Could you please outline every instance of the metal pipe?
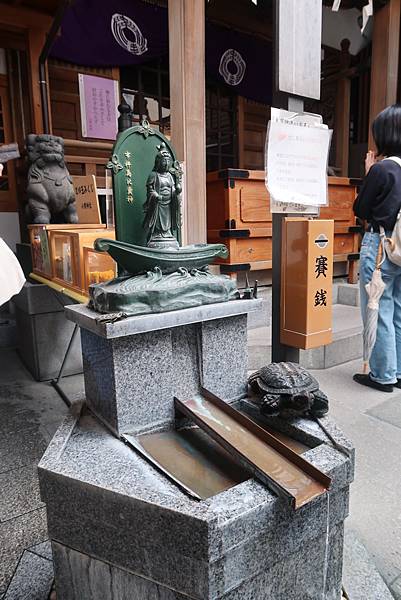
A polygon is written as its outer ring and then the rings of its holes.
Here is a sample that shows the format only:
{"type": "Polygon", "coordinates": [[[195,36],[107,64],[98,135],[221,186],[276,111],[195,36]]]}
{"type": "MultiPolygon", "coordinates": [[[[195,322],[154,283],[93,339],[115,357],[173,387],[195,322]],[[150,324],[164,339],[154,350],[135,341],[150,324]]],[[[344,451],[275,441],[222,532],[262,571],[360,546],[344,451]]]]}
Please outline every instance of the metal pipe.
{"type": "Polygon", "coordinates": [[[50,133],[50,108],[48,98],[48,87],[46,75],[46,62],[60,27],[64,15],[66,10],[71,4],[73,0],[62,0],[59,4],[51,27],[48,33],[46,40],[39,57],[39,78],[41,98],[42,107],[43,125],[44,133],[50,133]]]}

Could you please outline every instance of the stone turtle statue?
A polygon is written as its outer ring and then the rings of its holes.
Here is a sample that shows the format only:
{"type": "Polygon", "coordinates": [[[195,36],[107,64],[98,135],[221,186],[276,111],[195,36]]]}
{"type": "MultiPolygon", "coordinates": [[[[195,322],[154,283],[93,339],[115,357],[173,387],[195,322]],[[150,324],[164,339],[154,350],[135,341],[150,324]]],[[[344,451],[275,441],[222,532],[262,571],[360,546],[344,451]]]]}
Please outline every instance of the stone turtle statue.
{"type": "Polygon", "coordinates": [[[319,383],[311,374],[298,364],[287,362],[282,362],[271,364],[263,367],[249,377],[248,382],[252,390],[260,396],[260,412],[267,416],[281,416],[300,415],[309,413],[315,417],[323,417],[328,411],[328,398],[319,388],[319,383]]]}
{"type": "Polygon", "coordinates": [[[60,137],[49,135],[41,135],[29,134],[26,139],[26,146],[30,164],[28,174],[28,181],[27,190],[30,218],[33,223],[48,224],[52,221],[62,223],[78,223],[78,217],[76,209],[74,190],[71,177],[64,161],[64,140],[60,137]]]}

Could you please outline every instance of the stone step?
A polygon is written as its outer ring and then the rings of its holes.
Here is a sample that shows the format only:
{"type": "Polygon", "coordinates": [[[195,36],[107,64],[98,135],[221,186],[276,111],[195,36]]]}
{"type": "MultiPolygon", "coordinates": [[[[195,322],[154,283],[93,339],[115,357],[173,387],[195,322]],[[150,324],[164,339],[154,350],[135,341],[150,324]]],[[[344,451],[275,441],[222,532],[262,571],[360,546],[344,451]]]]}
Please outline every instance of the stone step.
{"type": "Polygon", "coordinates": [[[360,288],[359,284],[338,283],[340,284],[334,285],[334,287],[336,296],[335,297],[336,303],[356,307],[360,306],[360,288]]]}
{"type": "MultiPolygon", "coordinates": [[[[262,310],[249,314],[249,318],[248,329],[255,329],[261,327],[268,327],[271,323],[272,287],[260,287],[258,291],[258,297],[262,299],[263,303],[262,310]]],[[[360,299],[359,284],[348,284],[342,280],[333,282],[333,305],[340,304],[356,307],[360,305],[360,299]]]]}
{"type": "MultiPolygon", "coordinates": [[[[362,324],[359,307],[336,304],[333,307],[333,342],[329,345],[309,350],[300,350],[300,364],[309,369],[324,369],[360,358],[362,354],[362,324]]],[[[259,327],[248,331],[248,349],[249,361],[248,366],[249,370],[256,370],[271,361],[271,327],[259,327]]]]}

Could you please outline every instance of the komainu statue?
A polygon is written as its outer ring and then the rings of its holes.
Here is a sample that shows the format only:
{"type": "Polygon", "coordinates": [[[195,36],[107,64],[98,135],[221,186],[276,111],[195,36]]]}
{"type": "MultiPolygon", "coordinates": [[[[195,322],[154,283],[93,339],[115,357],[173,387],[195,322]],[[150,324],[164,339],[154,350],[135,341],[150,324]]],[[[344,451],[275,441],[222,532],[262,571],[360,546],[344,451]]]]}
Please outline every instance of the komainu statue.
{"type": "Polygon", "coordinates": [[[78,223],[78,217],[76,209],[74,189],[72,184],[72,180],[64,161],[64,140],[60,137],[49,135],[41,135],[29,134],[26,139],[26,147],[30,163],[28,177],[27,194],[32,223],[47,224],[51,222],[68,223],[78,223]]]}

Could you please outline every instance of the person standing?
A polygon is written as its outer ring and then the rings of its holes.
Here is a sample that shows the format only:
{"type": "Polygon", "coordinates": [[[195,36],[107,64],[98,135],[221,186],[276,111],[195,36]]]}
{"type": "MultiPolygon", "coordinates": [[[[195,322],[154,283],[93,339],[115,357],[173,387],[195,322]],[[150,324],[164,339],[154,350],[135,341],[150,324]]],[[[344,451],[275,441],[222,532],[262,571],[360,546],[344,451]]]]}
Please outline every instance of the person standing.
{"type": "MultiPolygon", "coordinates": [[[[362,241],[360,256],[361,315],[365,323],[368,298],[365,285],[370,282],[375,269],[380,240],[380,226],[385,230],[386,236],[390,236],[395,225],[401,206],[401,166],[390,157],[401,158],[401,105],[396,104],[386,108],[377,116],[372,125],[373,138],[376,146],[376,153],[371,150],[366,154],[365,165],[366,176],[359,194],[354,203],[354,212],[356,216],[367,222],[367,228],[362,241]]],[[[392,392],[394,387],[401,388],[401,268],[386,258],[381,266],[382,278],[386,286],[379,305],[376,341],[369,362],[370,370],[368,374],[355,374],[353,378],[357,383],[385,392],[392,392]]]]}

